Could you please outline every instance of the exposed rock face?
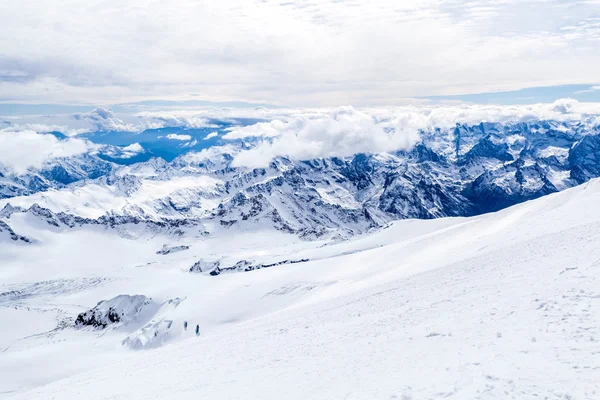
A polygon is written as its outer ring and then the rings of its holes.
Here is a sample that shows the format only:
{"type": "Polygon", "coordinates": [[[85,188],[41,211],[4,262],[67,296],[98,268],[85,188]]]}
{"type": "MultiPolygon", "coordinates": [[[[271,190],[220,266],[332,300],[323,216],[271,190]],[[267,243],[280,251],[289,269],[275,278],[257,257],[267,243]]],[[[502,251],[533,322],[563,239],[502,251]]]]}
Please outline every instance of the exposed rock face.
{"type": "Polygon", "coordinates": [[[189,249],[190,247],[186,245],[174,246],[169,246],[165,244],[164,244],[162,249],[156,252],[156,254],[165,255],[179,252],[184,251],[189,249]]]}
{"type": "Polygon", "coordinates": [[[27,244],[32,243],[31,239],[25,236],[19,235],[16,233],[14,231],[7,223],[1,220],[0,221],[0,239],[4,236],[8,237],[9,238],[13,241],[18,242],[29,243],[27,244]]]}
{"type": "Polygon", "coordinates": [[[196,262],[190,267],[189,271],[192,272],[196,272],[200,273],[205,272],[210,272],[219,269],[220,263],[219,261],[211,261],[203,260],[201,259],[196,262]]]}
{"type": "Polygon", "coordinates": [[[268,268],[272,267],[286,264],[290,264],[301,263],[311,261],[308,259],[300,259],[296,260],[284,260],[271,263],[258,263],[254,261],[245,260],[237,261],[234,265],[230,266],[222,266],[218,265],[211,270],[209,269],[205,270],[204,272],[210,271],[210,276],[215,276],[219,275],[223,273],[232,272],[247,272],[264,268],[268,268]]]}
{"type": "Polygon", "coordinates": [[[49,226],[57,228],[71,228],[80,227],[86,225],[101,225],[110,228],[117,228],[128,224],[137,225],[144,225],[151,229],[162,230],[170,230],[177,232],[178,228],[194,226],[202,223],[199,220],[191,218],[187,219],[154,219],[150,217],[141,217],[128,215],[108,214],[102,216],[98,218],[88,218],[64,212],[55,212],[36,203],[26,209],[20,207],[16,207],[8,203],[0,212],[0,217],[9,220],[12,215],[16,213],[22,213],[31,215],[41,220],[46,222],[49,226]]]}
{"type": "Polygon", "coordinates": [[[570,165],[570,177],[579,183],[583,183],[593,178],[600,176],[600,136],[596,135],[597,136],[586,136],[573,147],[569,152],[568,161],[570,165]]]}
{"type": "Polygon", "coordinates": [[[75,322],[75,326],[80,327],[92,327],[98,329],[104,329],[111,325],[115,325],[130,322],[136,319],[142,309],[150,304],[152,300],[142,295],[119,295],[117,297],[99,302],[94,308],[78,315],[75,322]]]}

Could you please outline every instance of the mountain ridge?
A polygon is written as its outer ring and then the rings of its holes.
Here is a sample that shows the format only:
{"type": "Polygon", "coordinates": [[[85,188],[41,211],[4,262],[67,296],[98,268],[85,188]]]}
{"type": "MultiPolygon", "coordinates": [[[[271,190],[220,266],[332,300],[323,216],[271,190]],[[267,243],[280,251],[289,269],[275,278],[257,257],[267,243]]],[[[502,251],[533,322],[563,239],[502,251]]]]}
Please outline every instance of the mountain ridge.
{"type": "MultiPolygon", "coordinates": [[[[410,218],[425,219],[453,216],[471,216],[494,211],[578,185],[600,175],[600,127],[578,122],[539,121],[534,123],[482,123],[474,125],[458,124],[451,130],[433,129],[421,132],[421,140],[410,150],[298,161],[283,157],[275,157],[266,168],[234,167],[233,162],[239,153],[253,147],[255,143],[240,140],[200,152],[189,152],[167,162],[159,158],[126,166],[118,166],[90,155],[50,162],[42,169],[24,177],[17,177],[13,182],[32,182],[23,196],[12,196],[0,201],[0,206],[12,204],[27,208],[37,202],[41,207],[93,219],[129,217],[142,221],[162,222],[179,219],[205,221],[226,227],[238,224],[264,224],[310,239],[334,233],[349,236],[382,226],[393,220],[410,218]]],[[[12,189],[5,174],[0,191],[6,197],[12,189]]]]}

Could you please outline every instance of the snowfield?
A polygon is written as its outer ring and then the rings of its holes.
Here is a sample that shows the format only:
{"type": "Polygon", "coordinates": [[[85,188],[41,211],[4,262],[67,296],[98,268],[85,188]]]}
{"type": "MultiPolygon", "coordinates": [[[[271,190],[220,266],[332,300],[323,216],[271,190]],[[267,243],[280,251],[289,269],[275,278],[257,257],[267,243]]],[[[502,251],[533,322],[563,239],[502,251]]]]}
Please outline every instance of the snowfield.
{"type": "Polygon", "coordinates": [[[13,214],[8,221],[16,233],[35,239],[34,243],[19,243],[0,236],[0,397],[14,399],[257,399],[600,399],[600,179],[586,184],[490,214],[475,217],[401,221],[346,240],[303,241],[296,236],[258,225],[254,230],[214,229],[205,237],[201,227],[185,227],[179,232],[150,232],[137,225],[128,226],[126,234],[95,225],[69,229],[53,227],[26,214],[13,214]],[[218,276],[189,270],[199,260],[227,267],[244,261],[268,267],[245,272],[223,270],[218,276]],[[94,310],[111,321],[104,327],[75,325],[77,315],[94,310]],[[132,308],[127,299],[139,299],[143,296],[145,306],[132,308]],[[161,253],[160,249],[189,245],[185,251],[161,253]],[[107,317],[108,307],[123,318],[107,317]]]}

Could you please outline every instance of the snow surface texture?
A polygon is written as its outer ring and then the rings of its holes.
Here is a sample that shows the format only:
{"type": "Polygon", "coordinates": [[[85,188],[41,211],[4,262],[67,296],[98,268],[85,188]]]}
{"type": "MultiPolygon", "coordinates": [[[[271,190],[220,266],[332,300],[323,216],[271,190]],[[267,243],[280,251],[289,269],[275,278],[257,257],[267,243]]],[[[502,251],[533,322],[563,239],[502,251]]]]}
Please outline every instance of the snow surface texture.
{"type": "Polygon", "coordinates": [[[196,399],[200,398],[429,399],[599,399],[600,391],[600,181],[592,182],[490,214],[474,217],[398,221],[345,240],[323,238],[308,242],[264,224],[245,229],[234,226],[204,236],[201,225],[179,226],[178,231],[149,229],[143,224],[125,223],[117,230],[87,223],[73,229],[47,223],[40,212],[13,212],[8,220],[15,232],[37,240],[30,245],[9,239],[0,246],[0,321],[11,321],[0,330],[0,393],[12,399],[196,399]],[[123,305],[124,294],[151,297],[153,307],[113,329],[75,329],[75,318],[105,299],[123,305]],[[215,275],[189,272],[199,259],[232,267],[245,260],[252,264],[275,265],[251,271],[215,275]],[[156,249],[189,246],[188,250],[158,255],[156,249]],[[306,260],[298,263],[279,263],[285,260],[306,260]]]}

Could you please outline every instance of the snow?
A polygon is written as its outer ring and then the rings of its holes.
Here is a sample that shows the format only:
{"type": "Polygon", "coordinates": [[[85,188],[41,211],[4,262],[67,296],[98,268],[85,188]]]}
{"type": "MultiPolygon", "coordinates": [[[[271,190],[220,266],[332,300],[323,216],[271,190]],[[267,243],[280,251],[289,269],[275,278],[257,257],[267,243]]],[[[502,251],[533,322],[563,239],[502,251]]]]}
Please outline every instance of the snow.
{"type": "Polygon", "coordinates": [[[207,190],[215,190],[216,186],[222,182],[207,175],[199,175],[197,176],[188,176],[176,177],[167,181],[149,180],[143,180],[142,187],[132,196],[131,203],[138,204],[154,198],[158,198],[167,196],[182,189],[193,189],[195,188],[207,190]]]}
{"type": "Polygon", "coordinates": [[[319,194],[324,202],[329,204],[338,205],[343,208],[350,209],[360,209],[362,205],[354,199],[353,195],[347,190],[339,186],[335,186],[332,188],[325,188],[319,187],[315,189],[319,194]]]}
{"type": "Polygon", "coordinates": [[[100,227],[87,227],[63,231],[33,223],[31,219],[15,213],[9,220],[14,231],[39,240],[25,249],[12,243],[0,246],[0,321],[12,321],[0,333],[0,395],[12,399],[196,399],[200,398],[375,399],[523,399],[546,398],[599,399],[600,358],[600,246],[600,180],[479,217],[397,221],[384,228],[342,241],[325,240],[310,242],[270,229],[236,231],[234,227],[204,237],[191,227],[181,236],[139,231],[130,226],[132,240],[100,227]],[[118,295],[144,295],[160,306],[135,321],[108,331],[78,330],[71,326],[77,314],[118,295]],[[265,263],[307,258],[311,261],[213,277],[187,272],[197,259],[218,259],[224,267],[245,259],[265,263]],[[167,254],[155,254],[165,244],[190,246],[189,250],[167,254]]]}
{"type": "Polygon", "coordinates": [[[100,302],[92,309],[79,314],[75,323],[77,327],[90,327],[102,329],[120,324],[127,324],[136,320],[141,312],[151,304],[151,300],[142,295],[136,295],[132,296],[126,295],[120,295],[108,300],[104,300],[100,302]]]}
{"type": "Polygon", "coordinates": [[[560,191],[564,190],[568,187],[567,184],[570,178],[570,171],[559,171],[552,169],[548,169],[548,180],[560,191]]]}
{"type": "Polygon", "coordinates": [[[120,191],[117,186],[110,186],[97,183],[89,183],[80,187],[66,188],[61,190],[51,189],[45,192],[39,192],[29,196],[21,196],[8,199],[0,200],[0,209],[7,204],[27,208],[36,203],[57,212],[63,211],[90,218],[97,218],[110,211],[120,211],[129,206],[138,206],[148,215],[157,215],[155,201],[172,196],[172,200],[176,205],[177,199],[193,190],[194,198],[200,197],[205,205],[201,211],[210,210],[219,203],[210,197],[217,192],[217,188],[221,181],[206,175],[197,175],[195,176],[179,176],[166,180],[143,179],[139,188],[129,195],[120,191]],[[209,199],[203,199],[203,195],[208,195],[209,199]]]}
{"type": "Polygon", "coordinates": [[[555,156],[560,160],[562,161],[567,159],[569,153],[569,149],[567,148],[563,148],[555,146],[548,146],[542,149],[541,149],[537,152],[537,156],[541,158],[545,158],[553,156],[555,156]]]}

